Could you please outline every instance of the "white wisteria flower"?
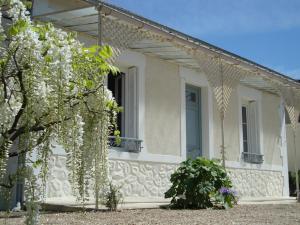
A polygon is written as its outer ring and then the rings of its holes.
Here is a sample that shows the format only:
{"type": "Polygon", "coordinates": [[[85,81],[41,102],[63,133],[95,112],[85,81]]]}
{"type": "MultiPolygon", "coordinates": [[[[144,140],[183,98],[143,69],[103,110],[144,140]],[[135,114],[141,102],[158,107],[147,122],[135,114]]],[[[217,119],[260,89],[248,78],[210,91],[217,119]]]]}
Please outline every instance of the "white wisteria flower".
{"type": "Polygon", "coordinates": [[[52,150],[51,143],[55,142],[63,147],[67,154],[67,165],[70,172],[70,180],[79,200],[83,202],[87,200],[92,189],[95,196],[101,186],[107,179],[107,161],[108,137],[116,128],[116,120],[117,114],[120,110],[111,93],[104,84],[108,74],[119,71],[107,62],[112,52],[108,46],[84,48],[73,33],[68,33],[51,25],[32,22],[24,4],[18,0],[0,0],[0,5],[6,5],[2,10],[9,9],[5,12],[11,19],[12,23],[3,29],[1,20],[0,27],[0,40],[2,41],[0,49],[0,138],[0,184],[4,183],[9,179],[15,183],[20,177],[25,180],[26,207],[28,212],[27,224],[37,224],[40,198],[40,193],[37,189],[43,190],[47,179],[48,164],[52,150]],[[26,160],[11,179],[6,170],[7,162],[10,157],[21,157],[26,160]],[[42,182],[38,182],[37,176],[33,173],[32,168],[39,168],[40,173],[38,176],[42,182]],[[14,142],[18,151],[10,155],[9,150],[14,142]],[[36,155],[37,159],[32,159],[30,155],[36,155]]]}

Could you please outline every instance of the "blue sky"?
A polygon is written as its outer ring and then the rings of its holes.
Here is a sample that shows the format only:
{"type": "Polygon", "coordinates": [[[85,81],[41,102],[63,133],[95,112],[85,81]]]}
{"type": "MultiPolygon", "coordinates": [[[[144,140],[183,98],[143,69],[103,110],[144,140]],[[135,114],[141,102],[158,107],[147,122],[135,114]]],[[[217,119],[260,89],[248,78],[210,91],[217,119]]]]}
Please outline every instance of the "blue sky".
{"type": "Polygon", "coordinates": [[[300,0],[106,0],[108,2],[124,8],[150,19],[175,29],[203,40],[278,71],[297,79],[300,79],[300,0]]]}

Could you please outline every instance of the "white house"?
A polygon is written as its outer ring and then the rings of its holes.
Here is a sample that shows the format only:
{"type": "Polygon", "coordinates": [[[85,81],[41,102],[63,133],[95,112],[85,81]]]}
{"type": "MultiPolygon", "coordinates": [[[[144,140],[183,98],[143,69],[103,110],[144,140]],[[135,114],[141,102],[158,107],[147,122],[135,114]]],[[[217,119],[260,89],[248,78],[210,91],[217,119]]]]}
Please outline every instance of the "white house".
{"type": "MultiPolygon", "coordinates": [[[[113,46],[116,53],[115,63],[122,72],[118,77],[109,78],[107,84],[120,104],[125,109],[118,121],[123,139],[121,147],[113,147],[110,151],[110,176],[122,189],[126,201],[141,202],[161,201],[170,184],[168,179],[179,163],[189,157],[203,156],[209,158],[225,159],[224,163],[240,196],[245,198],[268,197],[285,197],[289,196],[287,138],[293,142],[294,130],[289,128],[288,137],[286,135],[286,117],[294,126],[298,121],[300,102],[300,84],[295,80],[263,66],[217,47],[164,26],[107,3],[100,3],[96,0],[34,0],[33,5],[33,20],[49,21],[65,30],[78,32],[79,38],[87,45],[96,44],[100,37],[103,43],[113,46]]],[[[47,187],[47,202],[73,201],[70,184],[67,177],[66,158],[63,149],[56,147],[50,163],[50,172],[47,187]]],[[[296,138],[298,147],[300,137],[298,132],[296,138]]],[[[293,145],[289,146],[294,155],[293,145]]]]}

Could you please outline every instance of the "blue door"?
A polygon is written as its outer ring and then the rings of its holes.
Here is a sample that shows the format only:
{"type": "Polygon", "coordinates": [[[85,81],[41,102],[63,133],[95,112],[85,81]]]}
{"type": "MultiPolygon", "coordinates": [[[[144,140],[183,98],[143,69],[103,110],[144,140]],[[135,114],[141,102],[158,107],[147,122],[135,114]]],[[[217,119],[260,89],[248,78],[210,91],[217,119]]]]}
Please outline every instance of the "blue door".
{"type": "Polygon", "coordinates": [[[202,155],[202,143],[201,136],[202,138],[201,125],[201,93],[200,88],[194,86],[188,85],[186,85],[186,134],[187,154],[187,158],[195,158],[202,155]]]}

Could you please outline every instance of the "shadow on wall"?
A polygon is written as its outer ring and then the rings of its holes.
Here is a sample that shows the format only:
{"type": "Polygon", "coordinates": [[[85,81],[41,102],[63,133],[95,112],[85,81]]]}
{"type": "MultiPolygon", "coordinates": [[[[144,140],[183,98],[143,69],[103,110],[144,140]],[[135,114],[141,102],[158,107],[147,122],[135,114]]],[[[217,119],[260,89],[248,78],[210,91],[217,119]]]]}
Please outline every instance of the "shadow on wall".
{"type": "MultiPolygon", "coordinates": [[[[289,171],[289,182],[290,196],[295,197],[296,197],[296,179],[295,172],[293,172],[289,171]]],[[[298,170],[299,183],[300,185],[300,170],[298,170]]]]}

